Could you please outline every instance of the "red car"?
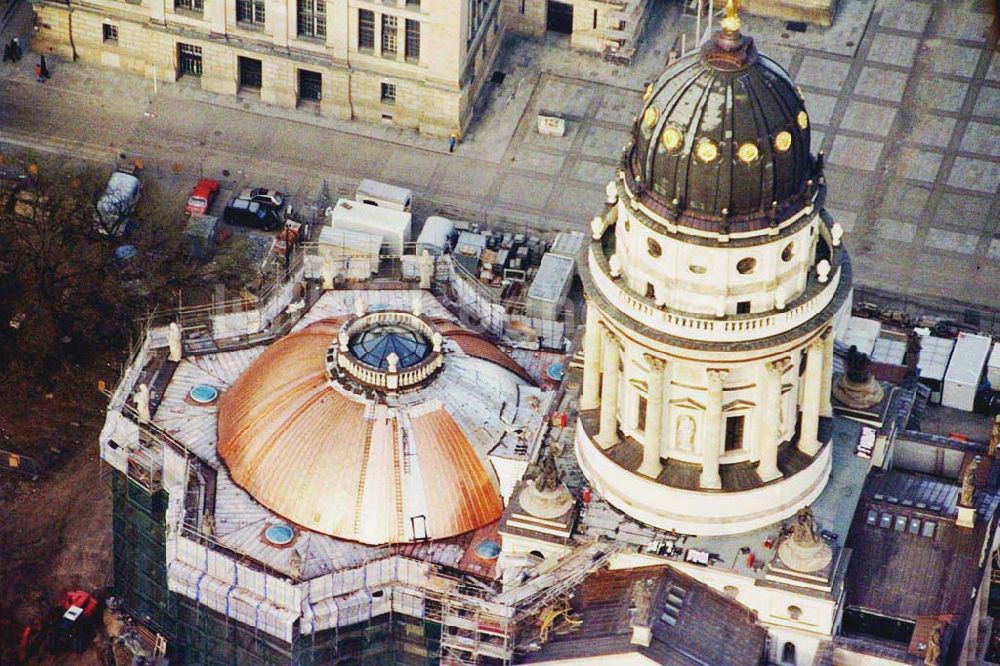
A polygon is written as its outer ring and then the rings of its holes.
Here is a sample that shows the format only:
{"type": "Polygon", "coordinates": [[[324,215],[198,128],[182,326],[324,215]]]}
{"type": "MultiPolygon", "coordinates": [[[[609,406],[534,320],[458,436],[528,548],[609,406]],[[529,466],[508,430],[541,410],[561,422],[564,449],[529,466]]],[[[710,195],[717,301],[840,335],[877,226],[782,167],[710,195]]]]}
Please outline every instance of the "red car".
{"type": "Polygon", "coordinates": [[[212,179],[200,179],[194,187],[184,209],[185,215],[196,214],[207,214],[220,188],[219,182],[212,179]]]}

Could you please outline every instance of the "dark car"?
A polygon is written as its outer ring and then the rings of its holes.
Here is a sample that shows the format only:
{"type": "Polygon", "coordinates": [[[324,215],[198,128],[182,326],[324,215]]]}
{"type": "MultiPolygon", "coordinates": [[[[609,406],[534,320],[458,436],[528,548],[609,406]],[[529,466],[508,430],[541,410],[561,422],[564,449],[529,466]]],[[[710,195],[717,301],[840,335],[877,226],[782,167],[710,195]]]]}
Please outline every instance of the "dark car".
{"type": "Polygon", "coordinates": [[[948,338],[957,338],[960,331],[961,330],[957,322],[950,320],[940,320],[933,325],[932,332],[934,336],[948,338]]]}
{"type": "Polygon", "coordinates": [[[281,226],[280,216],[272,209],[257,202],[235,197],[227,205],[224,211],[223,219],[227,224],[265,229],[269,231],[275,230],[281,226]]]}

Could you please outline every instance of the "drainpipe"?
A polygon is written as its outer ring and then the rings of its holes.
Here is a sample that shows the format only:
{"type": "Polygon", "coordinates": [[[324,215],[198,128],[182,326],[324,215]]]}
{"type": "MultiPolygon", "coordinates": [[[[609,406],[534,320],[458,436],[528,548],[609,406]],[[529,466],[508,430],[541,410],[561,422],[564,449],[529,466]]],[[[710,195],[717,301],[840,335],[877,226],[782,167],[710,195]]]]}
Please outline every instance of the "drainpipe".
{"type": "Polygon", "coordinates": [[[72,59],[75,63],[78,57],[73,36],[73,7],[71,2],[67,1],[68,11],[68,35],[72,59]]]}

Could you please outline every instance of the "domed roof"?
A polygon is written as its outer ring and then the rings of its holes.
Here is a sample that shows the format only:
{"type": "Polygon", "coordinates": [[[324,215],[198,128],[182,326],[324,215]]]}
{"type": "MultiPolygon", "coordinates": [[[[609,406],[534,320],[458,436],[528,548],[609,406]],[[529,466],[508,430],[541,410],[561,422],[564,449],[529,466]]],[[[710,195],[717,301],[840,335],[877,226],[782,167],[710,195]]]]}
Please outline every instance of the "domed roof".
{"type": "Polygon", "coordinates": [[[634,130],[634,144],[626,163],[630,180],[641,195],[650,195],[659,211],[683,225],[721,232],[747,231],[763,227],[804,205],[814,168],[810,152],[810,122],[802,98],[786,71],[774,61],[758,54],[751,38],[739,34],[738,19],[733,30],[722,30],[698,53],[679,60],[647,88],[644,104],[634,130]]]}
{"type": "MultiPolygon", "coordinates": [[[[492,475],[456,417],[434,395],[416,396],[410,406],[388,407],[384,402],[353,394],[330,380],[326,355],[347,317],[319,321],[281,339],[265,350],[219,399],[218,450],[234,482],[267,508],[302,527],[331,536],[372,544],[407,542],[424,538],[437,539],[468,532],[498,520],[504,508],[492,475]]],[[[509,399],[502,385],[490,396],[469,395],[469,401],[500,401],[509,399]]],[[[452,372],[467,371],[456,358],[452,372]]],[[[511,374],[499,368],[511,384],[516,382],[511,374]]],[[[482,409],[500,410],[491,403],[478,406],[482,409]]]]}

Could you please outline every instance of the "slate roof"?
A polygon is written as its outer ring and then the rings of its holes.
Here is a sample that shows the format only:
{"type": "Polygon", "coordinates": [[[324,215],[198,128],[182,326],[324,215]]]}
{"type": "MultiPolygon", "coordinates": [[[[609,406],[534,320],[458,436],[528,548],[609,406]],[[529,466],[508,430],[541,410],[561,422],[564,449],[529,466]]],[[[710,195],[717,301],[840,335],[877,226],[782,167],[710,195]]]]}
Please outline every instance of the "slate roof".
{"type": "MultiPolygon", "coordinates": [[[[993,520],[999,497],[985,488],[978,489],[975,496],[977,514],[975,528],[960,528],[955,523],[960,486],[954,481],[910,472],[889,471],[872,474],[866,483],[852,523],[846,546],[855,549],[847,575],[847,607],[911,621],[923,616],[951,613],[969,617],[972,590],[978,586],[982,573],[978,561],[984,539],[989,538],[995,528],[993,520]],[[933,525],[933,536],[926,536],[927,525],[933,525]]],[[[982,473],[980,484],[984,483],[988,474],[982,473]]]]}
{"type": "Polygon", "coordinates": [[[687,666],[724,663],[728,666],[757,665],[764,653],[767,632],[757,621],[756,613],[704,584],[665,565],[625,570],[602,570],[588,578],[578,589],[573,601],[574,613],[584,621],[581,627],[574,632],[557,636],[524,659],[525,664],[638,652],[657,663],[672,666],[687,666]],[[630,593],[633,582],[653,577],[655,585],[651,603],[652,639],[648,647],[632,644],[630,593]],[[676,616],[672,623],[667,619],[676,616]]]}

